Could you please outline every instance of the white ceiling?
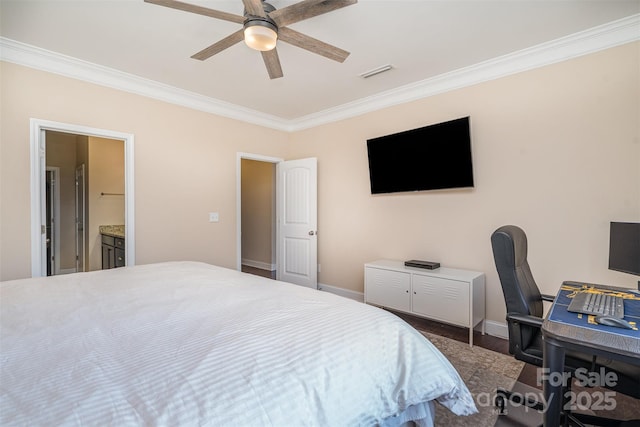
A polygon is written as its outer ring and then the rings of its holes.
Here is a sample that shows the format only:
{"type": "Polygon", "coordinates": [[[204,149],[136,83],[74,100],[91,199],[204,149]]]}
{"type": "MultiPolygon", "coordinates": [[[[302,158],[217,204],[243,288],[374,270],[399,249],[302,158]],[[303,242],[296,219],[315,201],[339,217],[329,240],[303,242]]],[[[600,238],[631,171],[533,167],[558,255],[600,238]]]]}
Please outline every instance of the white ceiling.
{"type": "MultiPolygon", "coordinates": [[[[190,59],[192,54],[239,29],[241,25],[134,0],[0,0],[0,34],[5,42],[19,42],[136,76],[199,95],[200,102],[211,102],[278,120],[285,123],[315,116],[347,105],[356,106],[365,101],[441,76],[453,76],[456,71],[566,37],[614,21],[640,13],[640,0],[423,0],[403,1],[360,0],[357,4],[294,24],[291,28],[351,52],[346,61],[341,64],[284,43],[277,45],[284,74],[283,78],[270,81],[259,53],[240,43],[205,61],[190,59]],[[367,79],[360,78],[360,73],[391,63],[393,70],[367,79]]],[[[182,0],[198,5],[242,15],[242,0],[182,0]]],[[[296,1],[271,0],[277,9],[296,1]]]]}

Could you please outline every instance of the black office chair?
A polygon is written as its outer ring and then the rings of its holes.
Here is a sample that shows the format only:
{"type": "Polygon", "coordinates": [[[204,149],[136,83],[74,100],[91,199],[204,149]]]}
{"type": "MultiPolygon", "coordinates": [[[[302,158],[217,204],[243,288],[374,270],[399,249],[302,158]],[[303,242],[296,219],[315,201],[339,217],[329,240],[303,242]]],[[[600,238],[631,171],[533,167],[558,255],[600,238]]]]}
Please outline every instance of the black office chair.
{"type": "MultiPolygon", "coordinates": [[[[541,294],[532,274],[527,261],[527,237],[521,228],[511,225],[499,227],[492,235],[491,240],[495,264],[500,279],[507,310],[507,321],[509,337],[509,352],[518,360],[540,367],[543,363],[543,348],[541,328],[543,320],[543,301],[553,301],[554,297],[541,294]]],[[[638,377],[638,368],[609,361],[604,368],[608,371],[615,371],[619,380],[615,390],[640,399],[640,381],[638,377]]],[[[566,372],[572,372],[581,367],[586,368],[590,372],[598,371],[602,365],[594,356],[567,351],[565,361],[566,372]]],[[[588,424],[606,426],[618,426],[629,425],[619,420],[612,420],[581,414],[568,414],[564,414],[565,424],[570,423],[578,425],[588,424]]],[[[496,393],[496,405],[503,411],[507,402],[515,396],[507,390],[498,389],[496,393]]],[[[525,402],[517,402],[538,410],[543,410],[544,404],[530,400],[525,402]]]]}

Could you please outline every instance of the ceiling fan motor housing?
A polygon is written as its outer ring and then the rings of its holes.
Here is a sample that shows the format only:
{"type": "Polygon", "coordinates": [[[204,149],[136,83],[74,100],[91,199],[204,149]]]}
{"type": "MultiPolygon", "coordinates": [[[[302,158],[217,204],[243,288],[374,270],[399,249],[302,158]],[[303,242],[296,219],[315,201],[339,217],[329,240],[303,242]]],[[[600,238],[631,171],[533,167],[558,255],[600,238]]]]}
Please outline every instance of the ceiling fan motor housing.
{"type": "Polygon", "coordinates": [[[245,8],[244,13],[245,18],[244,27],[255,25],[261,25],[269,28],[277,32],[278,27],[276,23],[269,17],[269,13],[275,11],[276,9],[273,5],[263,0],[262,5],[263,9],[265,13],[265,17],[252,15],[245,8]],[[246,24],[251,23],[250,25],[246,24]]]}
{"type": "Polygon", "coordinates": [[[258,26],[262,26],[270,29],[277,34],[278,28],[276,24],[271,19],[267,18],[250,16],[245,20],[244,25],[245,31],[249,27],[258,26]]]}

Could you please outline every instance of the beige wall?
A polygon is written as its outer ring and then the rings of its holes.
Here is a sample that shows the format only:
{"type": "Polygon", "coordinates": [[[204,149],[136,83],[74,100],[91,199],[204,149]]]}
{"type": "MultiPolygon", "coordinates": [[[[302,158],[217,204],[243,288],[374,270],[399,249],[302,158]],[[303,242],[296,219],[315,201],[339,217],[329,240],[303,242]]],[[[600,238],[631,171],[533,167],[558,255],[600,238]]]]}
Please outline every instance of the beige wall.
{"type": "Polygon", "coordinates": [[[275,216],[275,164],[269,162],[241,159],[241,166],[242,172],[241,179],[242,197],[241,204],[242,208],[241,219],[242,232],[241,247],[241,254],[242,260],[252,266],[270,269],[275,263],[275,238],[274,234],[275,216]]]}
{"type": "Polygon", "coordinates": [[[8,63],[0,62],[1,119],[0,140],[0,280],[29,277],[31,273],[30,220],[30,160],[29,119],[34,118],[134,134],[136,263],[141,264],[170,260],[198,260],[236,268],[236,161],[237,151],[275,157],[285,157],[289,135],[284,132],[268,129],[123,92],[8,63]],[[208,223],[208,212],[220,212],[220,223],[208,223]]]}
{"type": "Polygon", "coordinates": [[[640,44],[636,43],[398,106],[291,135],[9,64],[2,64],[1,231],[1,280],[29,276],[29,117],[33,117],[135,134],[136,259],[139,264],[175,259],[196,259],[235,268],[235,168],[237,151],[287,158],[317,157],[319,169],[319,282],[355,291],[363,290],[363,262],[380,258],[419,258],[439,261],[444,265],[486,272],[488,319],[503,322],[504,305],[491,255],[489,236],[496,227],[508,223],[519,224],[529,233],[531,266],[542,290],[553,294],[563,279],[588,280],[634,286],[638,277],[607,270],[608,222],[612,220],[640,220],[640,44]],[[476,189],[376,196],[370,196],[365,139],[467,115],[471,116],[476,189]],[[220,223],[209,223],[206,219],[208,211],[220,212],[220,223]]]}
{"type": "MultiPolygon", "coordinates": [[[[381,258],[435,260],[446,266],[483,271],[487,276],[487,313],[490,320],[504,321],[504,303],[493,261],[489,239],[493,230],[504,224],[517,224],[524,228],[529,237],[529,260],[539,287],[554,295],[561,281],[570,279],[614,283],[634,288],[638,277],[608,270],[608,222],[618,220],[640,221],[640,44],[636,43],[387,109],[359,117],[297,133],[293,136],[291,157],[317,156],[319,168],[319,261],[322,266],[319,282],[359,291],[363,291],[363,263],[381,258]],[[471,120],[476,189],[372,196],[369,189],[366,139],[468,115],[471,120]]],[[[438,159],[425,159],[426,166],[438,159]]]]}

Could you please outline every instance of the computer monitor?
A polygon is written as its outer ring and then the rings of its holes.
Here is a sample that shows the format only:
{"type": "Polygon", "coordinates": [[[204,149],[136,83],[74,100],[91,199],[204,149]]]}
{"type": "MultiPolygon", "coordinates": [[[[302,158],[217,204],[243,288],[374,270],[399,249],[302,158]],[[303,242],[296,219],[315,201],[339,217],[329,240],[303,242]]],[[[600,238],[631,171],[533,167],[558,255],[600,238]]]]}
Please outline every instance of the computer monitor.
{"type": "Polygon", "coordinates": [[[622,222],[610,222],[610,229],[609,264],[609,269],[619,271],[636,275],[640,275],[640,223],[622,222]]]}

